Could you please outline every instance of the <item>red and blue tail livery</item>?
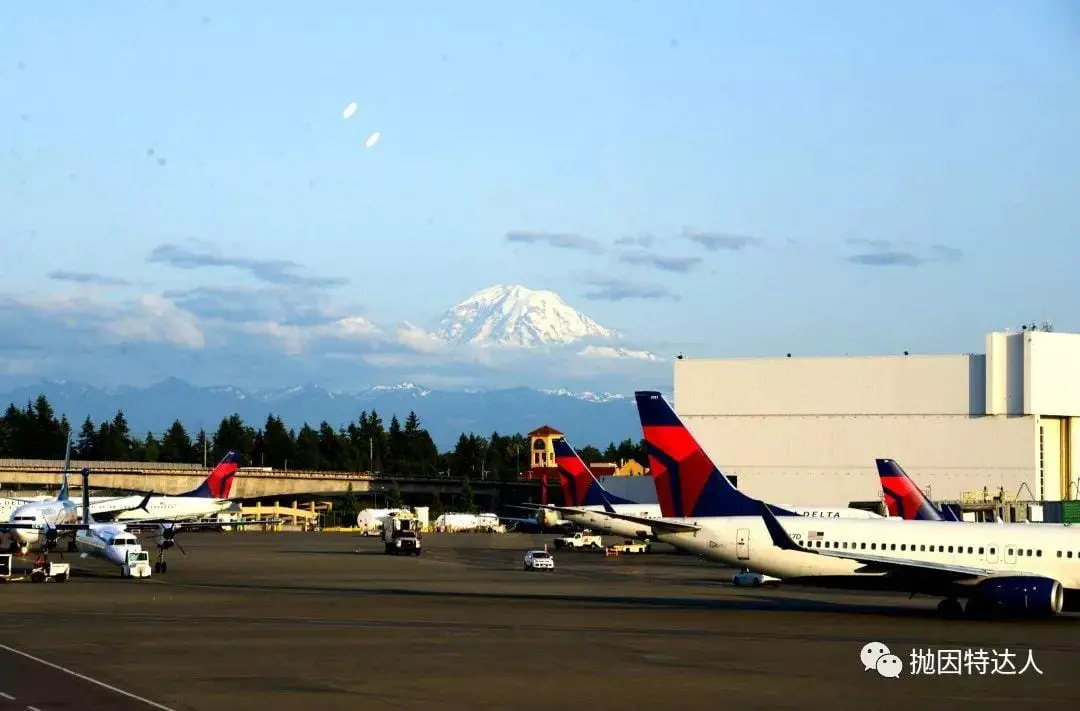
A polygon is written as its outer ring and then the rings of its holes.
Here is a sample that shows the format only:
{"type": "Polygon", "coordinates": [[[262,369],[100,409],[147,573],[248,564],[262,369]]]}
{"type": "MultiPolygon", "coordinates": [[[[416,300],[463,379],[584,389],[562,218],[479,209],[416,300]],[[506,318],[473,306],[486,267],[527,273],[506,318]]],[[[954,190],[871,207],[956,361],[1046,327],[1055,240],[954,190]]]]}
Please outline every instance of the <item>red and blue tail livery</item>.
{"type": "Polygon", "coordinates": [[[605,494],[601,486],[581,458],[565,439],[556,439],[553,444],[556,466],[559,473],[566,506],[595,506],[607,503],[617,504],[626,503],[635,503],[609,493],[605,494]]]}
{"type": "MultiPolygon", "coordinates": [[[[712,461],[659,392],[651,391],[637,391],[635,396],[642,428],[648,451],[650,466],[663,516],[669,518],[745,516],[760,516],[760,502],[738,491],[712,461]]],[[[795,512],[773,507],[772,511],[779,516],[797,516],[795,512]]]]}
{"type": "Polygon", "coordinates": [[[959,520],[951,509],[945,506],[941,512],[931,503],[895,460],[879,458],[875,460],[887,509],[891,517],[897,517],[906,520],[955,521],[959,520]]]}
{"type": "Polygon", "coordinates": [[[193,490],[180,494],[180,496],[208,498],[223,499],[229,498],[239,465],[239,457],[235,451],[229,451],[213,470],[200,486],[193,490]]]}

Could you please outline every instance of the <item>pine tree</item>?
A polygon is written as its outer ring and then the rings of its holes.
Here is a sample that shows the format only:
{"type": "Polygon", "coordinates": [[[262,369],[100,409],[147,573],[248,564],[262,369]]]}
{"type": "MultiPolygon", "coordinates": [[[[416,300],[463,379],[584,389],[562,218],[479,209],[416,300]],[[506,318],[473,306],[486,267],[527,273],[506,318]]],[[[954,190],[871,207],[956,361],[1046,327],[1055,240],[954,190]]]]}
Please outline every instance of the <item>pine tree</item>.
{"type": "Polygon", "coordinates": [[[201,449],[197,455],[190,437],[180,420],[175,420],[163,436],[159,446],[159,461],[173,463],[192,463],[201,462],[201,449]]]}
{"type": "Polygon", "coordinates": [[[79,459],[91,461],[98,459],[97,431],[91,418],[87,416],[83,423],[77,439],[73,444],[73,456],[79,459]]]}

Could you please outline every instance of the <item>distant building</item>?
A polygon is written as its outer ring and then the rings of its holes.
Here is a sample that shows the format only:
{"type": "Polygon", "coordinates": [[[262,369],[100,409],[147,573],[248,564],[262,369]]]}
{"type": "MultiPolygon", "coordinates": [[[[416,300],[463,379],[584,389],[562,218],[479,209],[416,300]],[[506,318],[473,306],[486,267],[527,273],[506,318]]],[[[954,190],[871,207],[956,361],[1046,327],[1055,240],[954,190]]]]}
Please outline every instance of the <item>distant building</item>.
{"type": "Polygon", "coordinates": [[[530,469],[548,468],[556,466],[553,446],[555,441],[564,439],[564,434],[547,425],[543,426],[529,433],[530,445],[530,469]]]}
{"type": "Polygon", "coordinates": [[[882,499],[874,458],[894,458],[932,499],[975,503],[1001,491],[1018,500],[1066,501],[1080,495],[1080,334],[1023,332],[987,334],[984,354],[896,355],[865,357],[792,357],[716,360],[682,359],[674,363],[675,409],[725,474],[738,475],[738,486],[750,495],[785,504],[846,505],[850,502],[882,499]]]}

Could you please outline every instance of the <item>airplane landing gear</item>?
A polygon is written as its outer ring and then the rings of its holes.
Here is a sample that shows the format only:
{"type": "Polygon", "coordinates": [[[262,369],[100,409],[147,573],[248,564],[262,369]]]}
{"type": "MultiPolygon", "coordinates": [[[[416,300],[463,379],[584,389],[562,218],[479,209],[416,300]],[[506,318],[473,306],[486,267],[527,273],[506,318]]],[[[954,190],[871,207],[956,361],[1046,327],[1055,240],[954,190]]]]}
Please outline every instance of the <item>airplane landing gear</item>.
{"type": "Polygon", "coordinates": [[[163,574],[167,573],[167,562],[165,559],[165,554],[166,548],[160,546],[157,560],[154,564],[154,573],[159,574],[163,574]]]}

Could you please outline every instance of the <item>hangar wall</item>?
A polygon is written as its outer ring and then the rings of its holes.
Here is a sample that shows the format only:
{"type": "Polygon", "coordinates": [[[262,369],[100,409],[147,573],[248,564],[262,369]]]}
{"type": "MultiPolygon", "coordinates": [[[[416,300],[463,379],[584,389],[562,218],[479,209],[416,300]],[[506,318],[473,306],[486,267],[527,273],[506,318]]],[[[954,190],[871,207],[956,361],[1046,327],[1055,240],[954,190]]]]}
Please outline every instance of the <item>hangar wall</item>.
{"type": "Polygon", "coordinates": [[[1008,494],[1015,496],[1023,483],[1033,488],[1037,465],[1032,445],[1037,436],[1033,418],[977,418],[941,415],[909,416],[696,416],[682,417],[697,439],[726,474],[738,475],[738,487],[749,494],[778,503],[843,506],[850,502],[880,500],[881,491],[874,460],[882,456],[896,459],[927,494],[936,500],[959,500],[965,492],[981,491],[986,487],[992,495],[1002,486],[1008,494]]]}
{"type": "Polygon", "coordinates": [[[675,408],[714,460],[729,474],[737,475],[740,490],[780,503],[838,505],[881,498],[874,458],[893,457],[935,500],[958,500],[968,493],[999,490],[1022,499],[1074,498],[1080,491],[1080,334],[1028,332],[987,334],[985,354],[848,357],[793,357],[732,360],[681,359],[674,362],[675,408]]]}

